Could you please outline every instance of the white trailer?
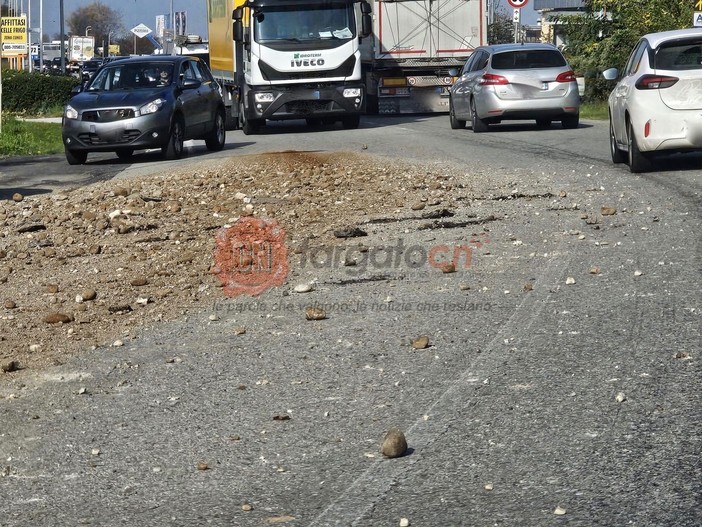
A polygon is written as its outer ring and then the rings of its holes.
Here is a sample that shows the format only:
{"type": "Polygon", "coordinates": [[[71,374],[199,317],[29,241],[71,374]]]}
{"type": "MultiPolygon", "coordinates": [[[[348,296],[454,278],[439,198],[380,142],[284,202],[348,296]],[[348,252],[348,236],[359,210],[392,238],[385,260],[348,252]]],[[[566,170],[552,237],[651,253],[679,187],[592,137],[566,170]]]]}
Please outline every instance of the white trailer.
{"type": "Polygon", "coordinates": [[[373,0],[373,37],[365,40],[361,48],[368,96],[367,105],[368,112],[386,114],[438,112],[448,111],[448,90],[454,80],[448,70],[462,66],[475,48],[487,42],[487,27],[485,0],[373,0]]]}

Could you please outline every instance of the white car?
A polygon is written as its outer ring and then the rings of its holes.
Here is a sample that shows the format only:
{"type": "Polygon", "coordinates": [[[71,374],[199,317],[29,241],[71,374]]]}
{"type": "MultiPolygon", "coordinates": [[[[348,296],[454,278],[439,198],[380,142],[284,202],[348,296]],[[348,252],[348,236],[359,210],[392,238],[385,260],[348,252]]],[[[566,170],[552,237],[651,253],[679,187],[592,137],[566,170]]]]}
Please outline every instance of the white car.
{"type": "Polygon", "coordinates": [[[627,162],[631,172],[637,173],[651,169],[653,156],[657,152],[676,152],[702,150],[702,28],[687,29],[648,34],[642,37],[633,50],[621,75],[616,68],[607,69],[602,75],[609,80],[619,79],[609,97],[610,139],[611,158],[614,163],[627,162]]]}

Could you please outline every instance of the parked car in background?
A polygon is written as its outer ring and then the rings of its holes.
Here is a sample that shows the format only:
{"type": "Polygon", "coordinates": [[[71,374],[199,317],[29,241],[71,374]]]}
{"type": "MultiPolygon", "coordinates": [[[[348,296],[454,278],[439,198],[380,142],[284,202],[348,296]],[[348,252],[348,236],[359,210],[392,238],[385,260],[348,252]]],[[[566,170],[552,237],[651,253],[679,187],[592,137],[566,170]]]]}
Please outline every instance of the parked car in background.
{"type": "Polygon", "coordinates": [[[477,47],[460,72],[451,71],[452,75],[460,75],[449,91],[449,112],[451,128],[461,129],[470,121],[473,132],[487,132],[490,124],[497,124],[504,120],[535,120],[539,127],[549,127],[553,121],[560,121],[564,128],[577,128],[579,123],[580,99],[575,74],[562,54],[554,45],[533,43],[529,44],[503,44],[477,47]]]}
{"type": "Polygon", "coordinates": [[[702,149],[702,31],[698,28],[687,29],[648,34],[642,37],[635,46],[620,76],[618,69],[612,68],[602,74],[609,80],[619,79],[608,99],[610,126],[610,146],[612,161],[616,163],[627,162],[631,172],[642,172],[651,169],[653,155],[658,152],[676,152],[702,149]]]}
{"type": "Polygon", "coordinates": [[[188,139],[204,139],[208,149],[212,151],[221,150],[225,142],[225,111],[221,91],[204,62],[196,58],[166,55],[137,57],[114,61],[102,67],[85,86],[76,88],[76,93],[66,105],[62,121],[62,134],[66,158],[69,164],[83,164],[90,152],[115,152],[120,159],[129,159],[135,150],[160,148],[167,159],[178,159],[184,154],[183,142],[188,139]]]}

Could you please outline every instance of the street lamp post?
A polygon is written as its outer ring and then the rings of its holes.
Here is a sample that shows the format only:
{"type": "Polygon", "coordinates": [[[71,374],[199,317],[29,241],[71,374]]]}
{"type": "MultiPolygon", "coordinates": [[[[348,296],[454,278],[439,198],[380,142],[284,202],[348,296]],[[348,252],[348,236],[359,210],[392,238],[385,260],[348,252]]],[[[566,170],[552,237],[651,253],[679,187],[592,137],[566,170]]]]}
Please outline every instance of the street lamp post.
{"type": "Polygon", "coordinates": [[[92,26],[88,25],[89,26],[86,26],[85,32],[85,36],[88,36],[90,31],[92,30],[92,26]]]}

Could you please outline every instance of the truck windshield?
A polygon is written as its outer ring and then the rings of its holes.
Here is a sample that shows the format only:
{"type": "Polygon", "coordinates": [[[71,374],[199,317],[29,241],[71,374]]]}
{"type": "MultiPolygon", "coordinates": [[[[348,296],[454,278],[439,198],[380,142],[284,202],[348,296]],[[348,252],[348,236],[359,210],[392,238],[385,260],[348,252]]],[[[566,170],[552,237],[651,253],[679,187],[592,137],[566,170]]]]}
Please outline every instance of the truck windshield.
{"type": "Polygon", "coordinates": [[[326,39],[339,39],[344,40],[353,39],[355,30],[353,7],[328,5],[323,8],[307,7],[302,11],[299,6],[284,6],[272,8],[263,8],[254,18],[254,37],[257,42],[294,41],[304,41],[326,39]]]}

